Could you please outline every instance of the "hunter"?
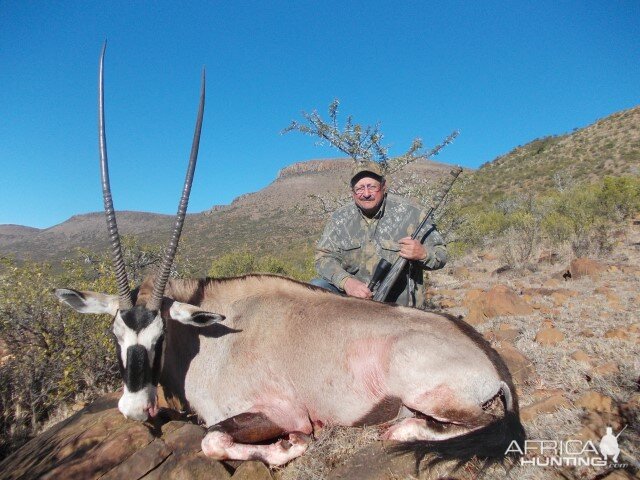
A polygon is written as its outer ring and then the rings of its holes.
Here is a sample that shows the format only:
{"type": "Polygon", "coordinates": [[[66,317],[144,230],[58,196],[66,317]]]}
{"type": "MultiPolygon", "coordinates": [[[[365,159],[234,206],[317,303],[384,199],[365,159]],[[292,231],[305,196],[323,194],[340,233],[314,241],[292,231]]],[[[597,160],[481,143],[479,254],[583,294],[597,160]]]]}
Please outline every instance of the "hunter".
{"type": "Polygon", "coordinates": [[[424,309],[425,301],[423,281],[423,270],[435,270],[443,267],[447,260],[447,252],[442,238],[434,226],[422,243],[410,237],[427,212],[412,203],[408,199],[387,193],[387,187],[383,173],[378,162],[361,162],[356,167],[350,183],[353,202],[342,207],[333,213],[316,247],[315,263],[316,269],[321,278],[315,279],[310,283],[335,292],[361,298],[373,298],[368,285],[378,261],[383,258],[392,263],[400,256],[409,260],[406,274],[400,277],[387,298],[387,302],[424,309]]]}

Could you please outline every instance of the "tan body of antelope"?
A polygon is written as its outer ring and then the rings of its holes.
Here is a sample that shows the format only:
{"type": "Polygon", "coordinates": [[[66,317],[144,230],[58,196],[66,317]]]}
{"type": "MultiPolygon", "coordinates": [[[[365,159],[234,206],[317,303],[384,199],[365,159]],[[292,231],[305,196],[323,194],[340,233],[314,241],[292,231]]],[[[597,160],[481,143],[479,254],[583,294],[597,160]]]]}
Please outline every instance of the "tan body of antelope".
{"type": "MultiPolygon", "coordinates": [[[[468,459],[475,455],[486,458],[502,458],[511,440],[524,440],[516,394],[508,371],[500,357],[474,329],[459,319],[434,313],[340,296],[280,276],[256,275],[228,279],[168,280],[168,274],[179,238],[195,162],[204,101],[204,82],[196,133],[177,224],[168,253],[158,275],[146,280],[138,290],[130,292],[124,269],[109,188],[104,121],[100,122],[101,166],[106,209],[120,294],[110,295],[66,289],[55,290],[60,299],[82,313],[111,314],[125,390],[118,406],[126,417],[141,421],[157,413],[156,385],[161,384],[166,394],[182,401],[210,427],[201,445],[204,453],[218,459],[259,459],[271,465],[281,465],[303,453],[315,428],[325,425],[367,425],[389,423],[382,438],[400,441],[421,452],[434,452],[444,458],[468,459]],[[496,416],[482,408],[499,396],[503,399],[504,413],[496,416]]],[[[103,108],[102,92],[103,52],[100,70],[100,113],[103,108]]]]}

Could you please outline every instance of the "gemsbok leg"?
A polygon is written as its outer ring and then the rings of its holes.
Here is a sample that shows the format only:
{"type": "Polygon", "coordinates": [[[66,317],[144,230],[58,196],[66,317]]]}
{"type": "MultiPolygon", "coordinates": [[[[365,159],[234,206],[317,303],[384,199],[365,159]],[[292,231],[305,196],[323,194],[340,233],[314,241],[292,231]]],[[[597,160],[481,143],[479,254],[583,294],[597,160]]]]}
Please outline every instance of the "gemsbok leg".
{"type": "Polygon", "coordinates": [[[271,466],[282,465],[303,454],[311,441],[309,436],[312,432],[312,427],[308,419],[301,418],[297,425],[291,430],[282,428],[270,420],[263,413],[243,413],[219,423],[209,428],[208,433],[202,441],[202,450],[208,456],[218,460],[230,459],[239,460],[260,460],[271,466]],[[281,439],[272,444],[262,445],[256,445],[252,443],[275,439],[288,431],[290,432],[287,440],[281,439]]]}

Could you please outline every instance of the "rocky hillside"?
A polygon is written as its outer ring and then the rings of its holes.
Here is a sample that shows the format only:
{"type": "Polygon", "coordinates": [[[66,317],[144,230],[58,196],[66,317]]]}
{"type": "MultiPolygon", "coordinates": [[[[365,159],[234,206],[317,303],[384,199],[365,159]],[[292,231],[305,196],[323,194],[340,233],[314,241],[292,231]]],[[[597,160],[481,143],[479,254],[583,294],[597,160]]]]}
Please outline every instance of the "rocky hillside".
{"type": "Polygon", "coordinates": [[[0,225],[0,247],[25,239],[38,234],[41,230],[36,228],[18,225],[8,224],[0,225]]]}
{"type": "Polygon", "coordinates": [[[557,187],[564,188],[580,182],[597,179],[607,175],[640,174],[640,105],[631,109],[616,113],[569,134],[545,137],[516,148],[510,152],[482,166],[471,178],[468,201],[484,202],[509,194],[544,190],[557,187]]]}
{"type": "MultiPolygon", "coordinates": [[[[76,248],[86,248],[90,249],[105,248],[107,244],[106,235],[105,217],[103,212],[96,212],[87,214],[76,215],[62,223],[46,229],[38,229],[8,225],[0,225],[0,253],[4,255],[12,255],[19,259],[48,260],[60,260],[73,253],[76,248]]],[[[120,211],[118,215],[118,225],[122,232],[141,236],[151,242],[161,239],[167,238],[174,220],[173,216],[141,212],[120,211]]]]}

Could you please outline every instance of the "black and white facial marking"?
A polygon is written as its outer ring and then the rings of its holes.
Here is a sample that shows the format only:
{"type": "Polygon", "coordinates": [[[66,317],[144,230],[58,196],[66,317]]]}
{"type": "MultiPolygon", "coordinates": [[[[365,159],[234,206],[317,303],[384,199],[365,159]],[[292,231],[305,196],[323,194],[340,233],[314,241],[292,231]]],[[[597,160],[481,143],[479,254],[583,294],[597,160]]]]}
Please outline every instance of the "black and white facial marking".
{"type": "MultiPolygon", "coordinates": [[[[62,288],[54,291],[58,299],[81,313],[94,314],[108,314],[114,317],[112,329],[116,342],[116,348],[118,361],[124,383],[124,392],[119,402],[119,409],[126,417],[137,420],[146,420],[149,415],[154,416],[157,411],[157,400],[156,393],[162,362],[165,324],[159,312],[149,311],[143,306],[136,306],[127,310],[119,310],[119,296],[87,291],[82,292],[75,290],[62,288]]],[[[202,328],[224,320],[224,315],[202,310],[199,306],[173,301],[170,310],[170,321],[174,320],[187,325],[202,328]]]]}
{"type": "Polygon", "coordinates": [[[160,373],[163,341],[164,341],[164,322],[159,313],[147,310],[144,306],[136,306],[128,310],[118,312],[115,317],[112,329],[116,339],[116,348],[124,385],[124,393],[119,402],[119,409],[126,417],[138,420],[146,420],[149,414],[154,415],[156,410],[156,389],[160,373]]]}

